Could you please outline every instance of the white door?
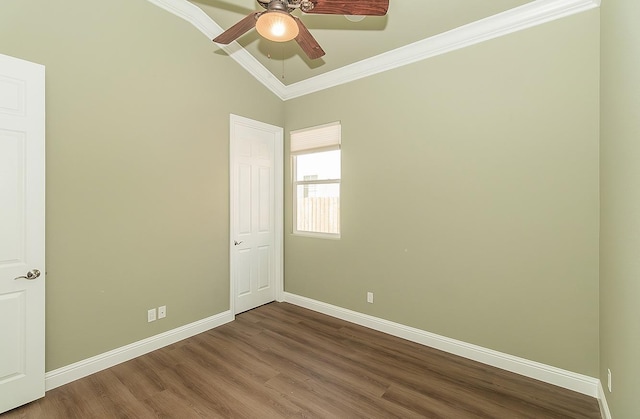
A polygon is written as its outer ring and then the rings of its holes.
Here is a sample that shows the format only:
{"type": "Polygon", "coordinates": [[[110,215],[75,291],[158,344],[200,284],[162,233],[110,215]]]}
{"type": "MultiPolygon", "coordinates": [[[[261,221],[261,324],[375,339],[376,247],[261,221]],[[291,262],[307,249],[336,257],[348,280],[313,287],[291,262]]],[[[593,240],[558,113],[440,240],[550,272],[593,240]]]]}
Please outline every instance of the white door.
{"type": "Polygon", "coordinates": [[[231,293],[232,311],[236,314],[275,300],[282,300],[282,172],[283,128],[277,127],[231,114],[230,127],[230,179],[231,199],[230,208],[231,262],[231,293]]]}
{"type": "Polygon", "coordinates": [[[0,54],[0,413],[44,396],[44,302],[45,298],[44,263],[44,104],[44,67],[0,54]]]}

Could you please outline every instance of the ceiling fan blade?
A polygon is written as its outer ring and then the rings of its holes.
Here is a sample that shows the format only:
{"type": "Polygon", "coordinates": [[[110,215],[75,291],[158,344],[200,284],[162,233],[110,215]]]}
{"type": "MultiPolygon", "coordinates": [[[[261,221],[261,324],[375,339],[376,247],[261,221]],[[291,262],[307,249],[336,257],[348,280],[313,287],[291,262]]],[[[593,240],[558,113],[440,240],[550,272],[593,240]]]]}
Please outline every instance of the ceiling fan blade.
{"type": "Polygon", "coordinates": [[[258,16],[263,12],[255,12],[250,14],[222,33],[216,37],[213,41],[220,44],[228,44],[235,40],[244,34],[251,29],[255,27],[258,16]]]}
{"type": "Polygon", "coordinates": [[[324,51],[300,19],[294,16],[293,16],[298,25],[299,33],[295,40],[310,59],[316,59],[321,57],[325,55],[324,51]]]}
{"type": "Polygon", "coordinates": [[[315,4],[314,8],[306,13],[313,14],[330,14],[349,15],[372,16],[383,16],[387,13],[389,5],[389,0],[350,0],[312,0],[310,1],[315,4]]]}

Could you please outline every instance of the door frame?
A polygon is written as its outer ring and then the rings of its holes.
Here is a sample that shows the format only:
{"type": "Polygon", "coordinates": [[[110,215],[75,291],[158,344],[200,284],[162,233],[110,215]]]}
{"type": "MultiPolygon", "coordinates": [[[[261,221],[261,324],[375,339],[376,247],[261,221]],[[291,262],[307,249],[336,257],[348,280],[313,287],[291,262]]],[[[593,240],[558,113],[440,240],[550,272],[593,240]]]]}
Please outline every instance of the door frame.
{"type": "Polygon", "coordinates": [[[229,158],[229,172],[230,190],[229,199],[230,203],[229,226],[230,294],[230,309],[232,316],[236,316],[235,301],[235,293],[236,285],[234,280],[235,264],[233,251],[235,235],[234,227],[236,210],[233,195],[237,187],[238,180],[235,171],[233,170],[236,159],[234,143],[236,139],[235,126],[240,125],[273,133],[275,139],[274,148],[274,235],[275,265],[274,270],[275,300],[279,302],[284,301],[283,261],[284,254],[283,250],[284,198],[284,129],[279,127],[230,113],[229,158]]]}

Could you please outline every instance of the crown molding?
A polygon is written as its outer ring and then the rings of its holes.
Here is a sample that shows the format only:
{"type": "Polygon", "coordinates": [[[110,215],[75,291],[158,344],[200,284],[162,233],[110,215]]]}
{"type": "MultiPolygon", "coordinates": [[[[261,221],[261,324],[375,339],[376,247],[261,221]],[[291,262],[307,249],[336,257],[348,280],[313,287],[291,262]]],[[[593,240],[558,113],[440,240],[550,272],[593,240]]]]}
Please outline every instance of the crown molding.
{"type": "MultiPolygon", "coordinates": [[[[151,3],[185,20],[190,23],[210,40],[212,40],[224,30],[210,17],[203,10],[186,0],[146,0],[151,3]]],[[[275,76],[270,72],[254,57],[244,49],[236,41],[228,45],[216,44],[253,76],[281,99],[285,101],[286,86],[275,76]]]]}
{"type": "MultiPolygon", "coordinates": [[[[296,83],[285,85],[236,42],[219,46],[232,58],[266,87],[284,101],[350,82],[482,42],[555,20],[595,8],[600,7],[600,0],[535,0],[526,4],[489,17],[390,51],[296,83]]],[[[147,0],[150,2],[191,23],[211,40],[224,30],[199,8],[186,0],[147,0]]]]}
{"type": "Polygon", "coordinates": [[[599,0],[536,0],[524,5],[454,29],[393,50],[287,86],[283,100],[291,99],[400,67],[502,36],[591,9],[599,6],[599,0]]]}

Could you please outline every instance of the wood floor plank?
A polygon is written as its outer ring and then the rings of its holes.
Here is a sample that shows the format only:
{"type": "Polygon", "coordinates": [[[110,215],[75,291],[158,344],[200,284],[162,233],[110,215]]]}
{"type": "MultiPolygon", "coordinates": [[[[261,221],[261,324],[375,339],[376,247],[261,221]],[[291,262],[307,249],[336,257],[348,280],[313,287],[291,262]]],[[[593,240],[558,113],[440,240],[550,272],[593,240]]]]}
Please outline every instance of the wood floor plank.
{"type": "Polygon", "coordinates": [[[180,417],[182,419],[200,419],[204,417],[220,417],[220,415],[204,406],[193,401],[186,403],[183,398],[169,389],[166,389],[143,401],[143,402],[149,409],[153,417],[164,418],[180,417]]]}
{"type": "Polygon", "coordinates": [[[232,352],[221,354],[209,352],[205,346],[196,343],[183,347],[182,364],[192,369],[192,374],[196,374],[206,383],[210,391],[227,400],[242,403],[245,417],[282,417],[298,413],[298,407],[290,403],[286,399],[272,398],[264,384],[264,377],[255,375],[252,371],[244,367],[235,366],[227,362],[232,352]],[[196,373],[193,369],[197,369],[196,373]]]}
{"type": "Polygon", "coordinates": [[[575,393],[558,388],[555,392],[549,394],[550,385],[498,369],[489,367],[480,363],[435,350],[425,351],[421,345],[405,341],[401,342],[402,350],[397,350],[398,338],[387,335],[375,340],[376,344],[370,344],[375,335],[379,337],[376,331],[356,326],[348,326],[350,337],[359,336],[350,343],[355,347],[363,348],[363,353],[358,355],[358,359],[370,357],[374,363],[379,359],[387,360],[383,368],[393,367],[381,373],[391,375],[401,372],[404,387],[408,386],[418,391],[431,382],[427,377],[441,381],[441,385],[453,384],[458,387],[469,389],[483,397],[499,399],[501,403],[510,405],[514,411],[520,411],[520,405],[525,405],[524,410],[538,411],[537,417],[552,417],[547,407],[537,407],[536,395],[543,391],[545,395],[543,405],[552,404],[552,410],[568,417],[599,417],[599,413],[595,416],[581,416],[584,411],[593,411],[593,399],[582,397],[575,399],[575,393]],[[356,327],[361,331],[355,331],[356,327]]]}
{"type": "Polygon", "coordinates": [[[164,384],[156,372],[159,370],[158,364],[150,357],[140,357],[115,366],[110,369],[119,380],[138,400],[144,400],[166,389],[164,384]]]}
{"type": "Polygon", "coordinates": [[[286,303],[272,303],[238,315],[235,321],[47,392],[44,398],[0,415],[0,419],[171,418],[183,419],[214,418],[488,418],[601,418],[596,399],[443,352],[286,303]]]}
{"type": "Polygon", "coordinates": [[[282,347],[274,346],[275,354],[280,354],[283,363],[287,363],[289,372],[296,371],[301,377],[310,376],[309,370],[315,371],[313,377],[325,381],[340,380],[347,381],[361,392],[369,393],[379,397],[385,392],[391,383],[388,378],[369,369],[365,366],[353,361],[337,351],[333,351],[313,342],[298,342],[293,338],[276,334],[272,331],[266,331],[265,334],[278,343],[287,345],[282,347]],[[295,367],[291,364],[295,362],[295,367]]]}

